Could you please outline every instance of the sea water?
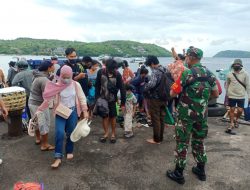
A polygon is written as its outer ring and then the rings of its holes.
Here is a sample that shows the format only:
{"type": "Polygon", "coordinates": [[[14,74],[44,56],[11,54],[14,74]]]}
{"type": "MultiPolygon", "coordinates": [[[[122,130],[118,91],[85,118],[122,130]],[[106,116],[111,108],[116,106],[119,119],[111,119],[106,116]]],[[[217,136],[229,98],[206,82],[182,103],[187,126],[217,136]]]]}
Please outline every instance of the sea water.
{"type": "MultiPolygon", "coordinates": [[[[223,69],[229,69],[231,65],[233,62],[234,58],[203,58],[201,62],[204,66],[205,66],[210,70],[218,77],[218,72],[217,74],[216,70],[223,69]]],[[[16,61],[15,56],[11,55],[0,55],[0,67],[4,72],[7,78],[8,67],[9,68],[8,64],[11,60],[16,61]]],[[[159,59],[160,63],[164,66],[166,66],[174,61],[174,59],[170,57],[160,57],[159,59]]],[[[250,58],[242,58],[243,65],[245,70],[250,74],[250,58]]],[[[27,59],[34,59],[32,60],[39,59],[44,59],[42,58],[48,59],[51,57],[47,56],[34,56],[26,55],[28,56],[23,55],[25,56],[17,56],[19,57],[23,57],[27,59]]],[[[218,100],[218,102],[223,103],[225,95],[224,83],[225,82],[220,80],[220,81],[223,91],[218,100]]],[[[138,69],[138,64],[132,63],[129,62],[133,59],[131,58],[123,58],[126,59],[129,63],[129,65],[132,70],[135,71],[138,69]]]]}

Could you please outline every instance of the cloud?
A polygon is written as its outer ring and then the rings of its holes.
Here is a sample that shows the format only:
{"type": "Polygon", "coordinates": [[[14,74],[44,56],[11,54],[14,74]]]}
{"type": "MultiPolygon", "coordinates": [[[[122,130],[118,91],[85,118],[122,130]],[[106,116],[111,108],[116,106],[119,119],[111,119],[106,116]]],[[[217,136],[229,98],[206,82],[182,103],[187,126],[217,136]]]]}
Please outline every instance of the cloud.
{"type": "Polygon", "coordinates": [[[219,46],[227,44],[235,44],[239,42],[235,39],[220,39],[218,40],[213,40],[210,44],[210,45],[215,46],[219,46]]]}
{"type": "Polygon", "coordinates": [[[231,49],[237,48],[240,43],[245,49],[249,47],[244,40],[249,36],[250,26],[248,23],[250,19],[250,2],[247,0],[202,0],[180,0],[176,1],[156,0],[86,0],[52,0],[48,1],[40,0],[27,0],[25,1],[11,0],[1,2],[0,13],[1,18],[5,18],[2,23],[5,27],[1,27],[0,34],[0,38],[14,38],[24,36],[39,38],[54,38],[66,40],[76,40],[89,42],[94,41],[119,40],[133,40],[143,42],[155,43],[169,49],[173,46],[182,49],[191,45],[195,45],[204,49],[212,55],[216,53],[214,47],[220,48],[231,49]],[[14,9],[15,13],[10,15],[8,11],[14,9]]]}

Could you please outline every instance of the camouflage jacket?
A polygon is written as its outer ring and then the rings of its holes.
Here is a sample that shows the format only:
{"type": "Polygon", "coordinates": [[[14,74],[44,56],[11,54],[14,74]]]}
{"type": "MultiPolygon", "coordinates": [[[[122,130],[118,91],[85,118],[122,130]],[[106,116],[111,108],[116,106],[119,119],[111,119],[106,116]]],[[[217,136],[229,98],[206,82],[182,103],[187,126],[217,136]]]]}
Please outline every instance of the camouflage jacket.
{"type": "Polygon", "coordinates": [[[212,90],[216,90],[217,88],[216,81],[216,77],[209,70],[204,67],[199,63],[196,64],[191,67],[196,71],[198,77],[208,77],[208,80],[204,81],[205,82],[196,81],[192,83],[195,77],[193,71],[190,69],[186,69],[182,74],[181,79],[181,83],[182,87],[184,87],[182,92],[180,96],[179,103],[177,107],[179,120],[180,119],[190,119],[198,121],[200,121],[206,118],[207,116],[207,111],[208,101],[212,90]]]}

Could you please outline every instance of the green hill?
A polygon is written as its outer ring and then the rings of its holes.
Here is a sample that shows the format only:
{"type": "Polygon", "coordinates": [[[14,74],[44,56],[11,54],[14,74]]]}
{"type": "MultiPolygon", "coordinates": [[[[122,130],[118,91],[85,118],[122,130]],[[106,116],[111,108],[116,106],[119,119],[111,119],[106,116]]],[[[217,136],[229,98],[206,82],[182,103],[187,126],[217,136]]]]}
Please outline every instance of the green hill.
{"type": "Polygon", "coordinates": [[[80,56],[86,55],[93,56],[98,56],[102,54],[107,54],[113,56],[119,56],[136,57],[150,55],[154,55],[164,57],[168,57],[172,54],[167,50],[154,44],[150,44],[142,43],[131,41],[109,41],[103,42],[89,43],[74,41],[51,40],[45,39],[20,38],[19,38],[14,40],[0,40],[0,54],[8,54],[31,55],[56,55],[63,56],[64,52],[67,47],[71,47],[75,48],[80,56]]]}
{"type": "Polygon", "coordinates": [[[219,57],[234,58],[250,58],[250,52],[246,51],[234,50],[227,50],[225,51],[221,51],[219,52],[215,55],[212,57],[219,57]]]}

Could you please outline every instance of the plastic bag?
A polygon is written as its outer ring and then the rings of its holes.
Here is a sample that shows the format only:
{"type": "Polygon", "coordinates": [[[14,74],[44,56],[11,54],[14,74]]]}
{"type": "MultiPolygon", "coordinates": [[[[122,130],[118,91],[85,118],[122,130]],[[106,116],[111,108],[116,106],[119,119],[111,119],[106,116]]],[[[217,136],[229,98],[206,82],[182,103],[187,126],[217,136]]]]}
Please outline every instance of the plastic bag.
{"type": "Polygon", "coordinates": [[[28,183],[21,182],[17,182],[14,186],[13,190],[44,190],[43,185],[44,184],[40,184],[35,182],[26,182],[28,183]]]}
{"type": "Polygon", "coordinates": [[[164,122],[169,125],[174,125],[175,123],[174,118],[173,118],[171,113],[169,111],[167,107],[166,108],[166,114],[164,118],[164,122]]]}

